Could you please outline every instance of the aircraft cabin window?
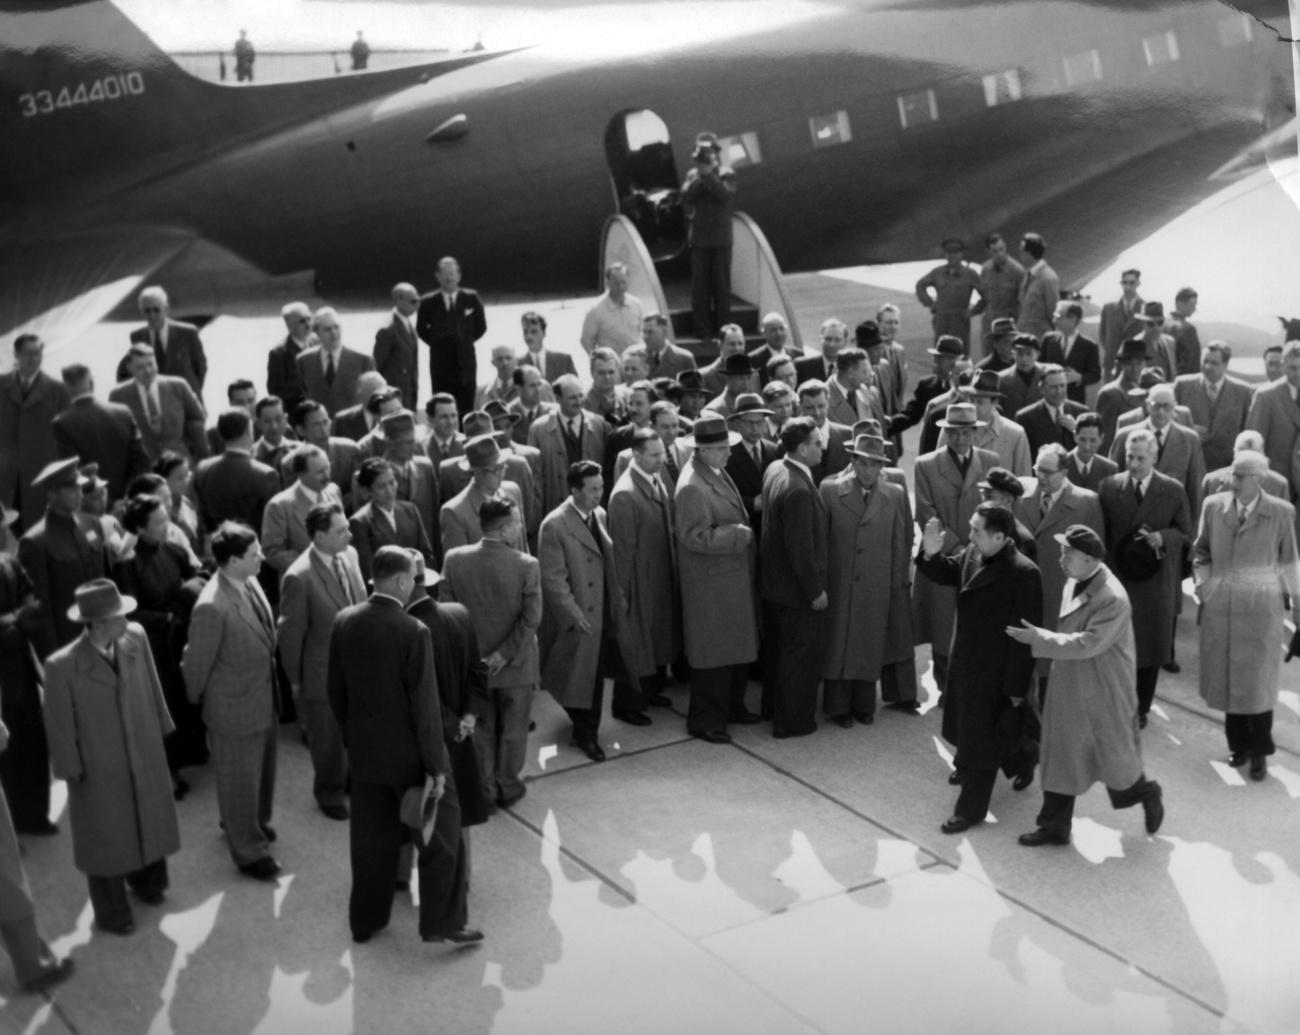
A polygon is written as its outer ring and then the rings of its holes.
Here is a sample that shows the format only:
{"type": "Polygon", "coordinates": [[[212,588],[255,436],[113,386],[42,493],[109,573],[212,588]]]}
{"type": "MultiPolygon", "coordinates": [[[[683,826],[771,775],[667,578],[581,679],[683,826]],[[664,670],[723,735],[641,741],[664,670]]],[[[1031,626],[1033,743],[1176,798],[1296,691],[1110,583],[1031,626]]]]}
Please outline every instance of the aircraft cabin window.
{"type": "Polygon", "coordinates": [[[1180,58],[1176,34],[1171,30],[1166,32],[1143,38],[1143,50],[1147,65],[1151,67],[1177,62],[1180,58]]]}
{"type": "Polygon", "coordinates": [[[722,162],[734,169],[761,163],[762,157],[757,133],[753,130],[730,136],[723,136],[719,138],[722,162]]]}
{"type": "Polygon", "coordinates": [[[808,119],[813,148],[817,149],[850,143],[852,136],[849,117],[846,111],[840,110],[828,115],[815,116],[808,119]]]}
{"type": "Polygon", "coordinates": [[[1022,96],[1021,82],[1018,69],[1011,69],[982,77],[986,107],[992,107],[1021,100],[1022,96]]]}
{"type": "Polygon", "coordinates": [[[935,90],[931,89],[898,96],[897,100],[900,120],[903,129],[907,129],[935,122],[939,119],[935,90]]]}
{"type": "Polygon", "coordinates": [[[1221,18],[1218,22],[1218,31],[1220,40],[1223,46],[1228,47],[1249,43],[1253,36],[1251,20],[1249,15],[1244,13],[1221,18]]]}
{"type": "Polygon", "coordinates": [[[1100,80],[1103,74],[1099,52],[1095,49],[1068,56],[1064,60],[1064,65],[1067,84],[1071,87],[1100,80]]]}

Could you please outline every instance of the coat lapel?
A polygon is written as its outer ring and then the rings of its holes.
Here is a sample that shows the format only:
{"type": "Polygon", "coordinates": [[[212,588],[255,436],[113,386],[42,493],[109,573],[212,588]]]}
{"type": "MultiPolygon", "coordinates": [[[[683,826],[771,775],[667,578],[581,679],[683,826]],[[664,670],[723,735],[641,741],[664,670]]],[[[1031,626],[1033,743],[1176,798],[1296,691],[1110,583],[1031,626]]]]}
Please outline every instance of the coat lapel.
{"type": "MultiPolygon", "coordinates": [[[[76,667],[80,675],[87,679],[107,688],[114,689],[117,685],[117,675],[110,664],[91,643],[87,635],[84,632],[76,642],[76,667]]],[[[119,649],[124,640],[118,640],[119,649]]]]}
{"type": "Polygon", "coordinates": [[[347,606],[347,599],[339,582],[332,569],[327,566],[314,550],[311,550],[311,568],[316,577],[322,584],[329,598],[339,607],[347,606]]]}

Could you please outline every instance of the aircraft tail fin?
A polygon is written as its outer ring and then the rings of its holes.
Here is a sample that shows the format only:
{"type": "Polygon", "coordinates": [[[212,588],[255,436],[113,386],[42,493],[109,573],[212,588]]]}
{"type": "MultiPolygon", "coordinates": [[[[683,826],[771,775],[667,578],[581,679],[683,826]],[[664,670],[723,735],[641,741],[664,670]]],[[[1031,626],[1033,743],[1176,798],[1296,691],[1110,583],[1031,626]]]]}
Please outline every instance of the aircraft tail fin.
{"type": "Polygon", "coordinates": [[[60,197],[62,186],[72,179],[111,182],[138,159],[190,143],[207,128],[196,117],[201,101],[221,89],[188,76],[109,0],[0,0],[0,133],[6,144],[0,151],[0,208],[60,197]]]}

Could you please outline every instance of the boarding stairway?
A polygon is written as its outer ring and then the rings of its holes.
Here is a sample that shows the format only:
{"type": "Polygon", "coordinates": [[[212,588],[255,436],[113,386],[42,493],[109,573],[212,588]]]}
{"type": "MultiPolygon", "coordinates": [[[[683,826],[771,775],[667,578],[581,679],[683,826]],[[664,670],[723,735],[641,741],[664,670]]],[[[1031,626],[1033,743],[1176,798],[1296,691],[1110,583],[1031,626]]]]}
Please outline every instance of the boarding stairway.
{"type": "MultiPolygon", "coordinates": [[[[647,311],[668,314],[676,344],[691,351],[703,365],[717,356],[717,345],[694,336],[688,255],[655,261],[634,221],[626,215],[616,214],[608,218],[603,231],[599,271],[618,260],[629,268],[629,292],[641,299],[647,311]]],[[[764,342],[758,326],[763,315],[773,311],[782,314],[789,325],[791,345],[802,349],[800,330],[784,284],[780,266],[762,230],[749,215],[739,212],[733,214],[733,242],[731,269],[732,320],[743,328],[752,349],[764,342]]]]}

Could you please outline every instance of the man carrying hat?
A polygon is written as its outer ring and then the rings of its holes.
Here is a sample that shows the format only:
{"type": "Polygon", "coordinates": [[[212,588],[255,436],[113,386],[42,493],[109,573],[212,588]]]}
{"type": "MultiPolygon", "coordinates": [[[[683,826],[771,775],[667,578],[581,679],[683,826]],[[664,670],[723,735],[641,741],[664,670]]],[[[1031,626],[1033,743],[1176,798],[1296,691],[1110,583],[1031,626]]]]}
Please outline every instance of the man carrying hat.
{"type": "MultiPolygon", "coordinates": [[[[946,556],[961,552],[969,542],[970,518],[981,501],[978,485],[988,471],[999,463],[997,454],[974,447],[974,435],[984,425],[977,419],[974,404],[955,403],[946,409],[946,418],[937,422],[947,437],[945,445],[918,458],[915,467],[916,520],[923,528],[932,519],[937,518],[943,530],[942,554],[946,556]]],[[[956,588],[934,582],[919,568],[911,590],[916,644],[931,643],[935,680],[942,695],[946,686],[949,654],[957,600],[956,588]]]]}
{"type": "Polygon", "coordinates": [[[1048,612],[1059,610],[1056,631],[1023,621],[1005,628],[1010,639],[1029,646],[1035,658],[1052,660],[1042,720],[1041,775],[1044,795],[1035,830],[1019,836],[1019,843],[1028,847],[1069,844],[1075,798],[1099,781],[1105,783],[1112,806],[1118,809],[1142,805],[1147,833],[1157,833],[1164,816],[1161,786],[1144,775],[1136,726],[1135,649],[1130,600],[1120,580],[1103,562],[1105,547],[1095,529],[1076,523],[1053,537],[1059,547],[1059,565],[1066,578],[1059,601],[1045,600],[1048,612]]]}
{"type": "Polygon", "coordinates": [[[827,515],[828,602],[826,648],[819,664],[824,683],[824,712],[842,728],[874,722],[877,681],[885,681],[892,667],[899,692],[886,696],[892,705],[912,711],[915,706],[914,652],[909,594],[910,564],[914,531],[906,490],[881,476],[890,463],[886,442],[878,434],[858,434],[850,450],[851,467],[822,481],[819,490],[827,515]]]}
{"type": "Polygon", "coordinates": [[[734,409],[737,398],[741,395],[755,391],[755,373],[749,357],[743,353],[727,355],[722,365],[726,386],[723,393],[707,402],[704,408],[725,417],[730,416],[734,409]]]}
{"type": "Polygon", "coordinates": [[[732,211],[736,189],[736,177],[732,168],[722,165],[717,141],[698,140],[691,157],[693,166],[687,173],[680,191],[688,222],[688,242],[691,252],[692,305],[695,335],[703,340],[711,337],[716,329],[730,322],[730,272],[732,243],[732,211]]]}
{"type": "Polygon", "coordinates": [[[1200,511],[1201,484],[1206,472],[1199,436],[1189,427],[1175,420],[1176,400],[1173,385],[1160,382],[1150,388],[1145,399],[1146,419],[1133,426],[1118,428],[1110,453],[1110,458],[1118,463],[1124,460],[1127,439],[1136,428],[1145,428],[1154,434],[1156,442],[1156,470],[1173,478],[1181,484],[1187,497],[1191,514],[1198,515],[1200,511]]]}
{"type": "Polygon", "coordinates": [[[986,355],[975,364],[977,369],[988,370],[999,373],[1012,367],[1014,363],[1012,352],[1012,342],[1021,333],[1017,327],[1014,318],[1002,317],[993,320],[986,345],[988,350],[986,355]]]}
{"type": "Polygon", "coordinates": [[[947,238],[941,243],[946,262],[930,270],[917,281],[914,291],[920,304],[931,311],[935,338],[945,335],[957,336],[963,344],[964,355],[969,353],[970,321],[972,317],[982,311],[987,303],[979,272],[964,261],[964,242],[957,238],[947,238]],[[979,295],[978,300],[972,304],[972,294],[979,295]]]}
{"type": "Polygon", "coordinates": [[[88,515],[80,513],[82,484],[77,456],[48,464],[33,481],[33,491],[45,493],[46,505],[45,517],[23,535],[18,546],[18,560],[30,578],[41,607],[32,630],[33,643],[41,657],[74,640],[82,632],[77,622],[67,618],[78,585],[108,575],[108,561],[100,524],[88,515]]]}
{"type": "Polygon", "coordinates": [[[757,657],[759,628],[754,580],[757,547],[741,496],[725,469],[731,448],[740,441],[740,434],[729,431],[723,417],[701,416],[686,443],[694,452],[683,468],[676,488],[676,529],[686,656],[691,668],[691,693],[687,721],[687,731],[711,744],[729,744],[728,722],[755,723],[759,717],[746,708],[745,695],[749,666],[757,657]]]}
{"type": "Polygon", "coordinates": [[[86,875],[97,928],[123,936],[135,930],[127,885],[145,905],[161,903],[168,881],[166,857],[180,849],[180,838],[163,740],[173,729],[144,629],[125,618],[137,607],[134,598],[121,596],[115,584],[105,578],[94,578],[77,587],[66,617],[83,628],[78,638],[49,657],[45,664],[45,719],[53,775],[67,782],[75,866],[86,875]]]}
{"type": "Polygon", "coordinates": [[[1224,711],[1231,766],[1238,767],[1249,761],[1251,778],[1262,781],[1267,771],[1266,757],[1275,751],[1270,730],[1278,695],[1280,646],[1286,641],[1279,598],[1290,601],[1293,619],[1300,618],[1300,575],[1295,536],[1295,509],[1291,503],[1263,491],[1261,482],[1268,472],[1268,463],[1262,452],[1240,451],[1232,462],[1232,491],[1217,493],[1206,500],[1192,554],[1196,594],[1201,603],[1199,664],[1201,697],[1211,707],[1224,711]]]}
{"type": "MultiPolygon", "coordinates": [[[[523,515],[523,501],[518,485],[505,481],[506,461],[495,434],[490,431],[470,439],[466,444],[464,455],[451,461],[470,473],[470,482],[455,496],[442,505],[439,513],[440,533],[444,550],[477,543],[484,537],[479,518],[479,511],[488,499],[502,499],[510,501],[519,514],[523,515]]],[[[509,545],[526,554],[528,550],[525,530],[521,521],[514,524],[509,545]]]]}
{"type": "MultiPolygon", "coordinates": [[[[962,398],[972,400],[978,425],[974,437],[974,446],[997,455],[999,463],[1018,477],[1029,475],[1032,461],[1027,437],[1020,425],[998,412],[997,405],[1002,396],[998,377],[986,370],[979,372],[970,385],[961,390],[962,398]]],[[[941,449],[946,443],[946,433],[941,429],[938,436],[938,445],[941,449]]]]}

